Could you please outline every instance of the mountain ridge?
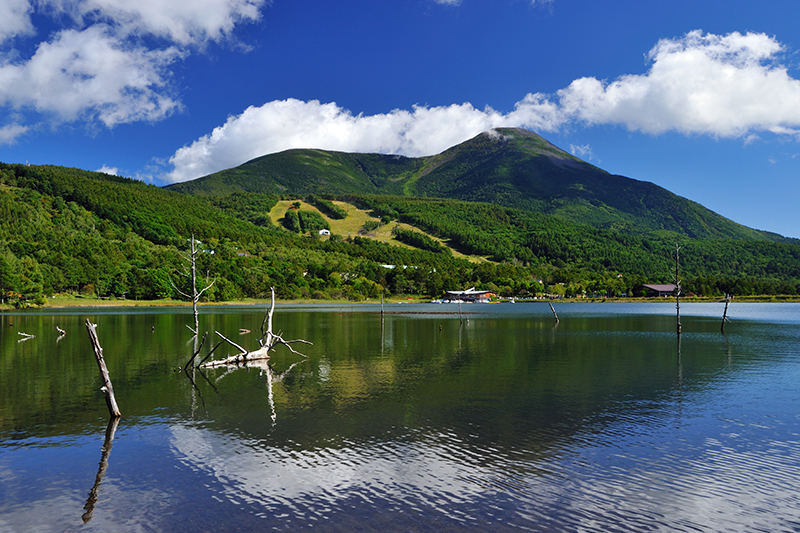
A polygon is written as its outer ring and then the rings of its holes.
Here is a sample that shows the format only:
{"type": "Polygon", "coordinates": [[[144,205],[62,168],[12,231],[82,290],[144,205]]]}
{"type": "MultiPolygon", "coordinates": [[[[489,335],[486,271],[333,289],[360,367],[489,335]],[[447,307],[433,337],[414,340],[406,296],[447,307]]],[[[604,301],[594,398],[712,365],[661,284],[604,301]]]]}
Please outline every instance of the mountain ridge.
{"type": "Polygon", "coordinates": [[[746,227],[653,183],[610,173],[560,149],[533,131],[516,128],[494,128],[434,155],[416,158],[396,155],[351,153],[313,149],[294,149],[255,158],[239,166],[187,182],[166,186],[169,190],[201,196],[225,195],[235,192],[252,192],[288,195],[322,194],[326,195],[359,194],[381,194],[414,197],[445,198],[474,202],[483,202],[555,216],[597,228],[636,234],[654,233],[699,238],[762,240],[777,242],[800,242],[777,234],[746,227]]]}

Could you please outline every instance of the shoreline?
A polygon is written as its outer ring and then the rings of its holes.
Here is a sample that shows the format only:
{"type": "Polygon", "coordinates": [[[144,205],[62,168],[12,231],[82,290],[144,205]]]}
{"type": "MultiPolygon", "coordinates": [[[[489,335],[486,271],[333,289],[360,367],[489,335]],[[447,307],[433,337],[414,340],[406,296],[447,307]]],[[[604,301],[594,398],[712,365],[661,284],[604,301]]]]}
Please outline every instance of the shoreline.
{"type": "MultiPolygon", "coordinates": [[[[131,300],[86,298],[70,296],[58,296],[48,299],[46,305],[29,307],[24,310],[39,310],[81,308],[115,307],[124,308],[191,307],[191,303],[183,300],[131,300]]],[[[574,303],[674,303],[674,297],[658,298],[632,297],[628,298],[562,298],[550,300],[546,299],[514,299],[516,303],[537,303],[541,302],[574,303]]],[[[348,305],[379,304],[381,300],[366,300],[362,301],[298,299],[296,300],[276,300],[277,304],[298,305],[348,305]]],[[[734,298],[730,303],[800,303],[800,295],[763,296],[746,296],[734,298]]],[[[217,306],[270,306],[270,299],[246,299],[226,302],[201,302],[198,307],[217,306]]],[[[418,304],[431,303],[429,298],[403,296],[384,300],[384,305],[405,304],[418,304]]],[[[681,298],[681,303],[723,303],[721,299],[716,297],[681,298]]],[[[0,312],[15,311],[21,310],[7,304],[1,304],[0,312]]],[[[510,299],[503,299],[491,304],[503,303],[508,304],[510,299]]]]}

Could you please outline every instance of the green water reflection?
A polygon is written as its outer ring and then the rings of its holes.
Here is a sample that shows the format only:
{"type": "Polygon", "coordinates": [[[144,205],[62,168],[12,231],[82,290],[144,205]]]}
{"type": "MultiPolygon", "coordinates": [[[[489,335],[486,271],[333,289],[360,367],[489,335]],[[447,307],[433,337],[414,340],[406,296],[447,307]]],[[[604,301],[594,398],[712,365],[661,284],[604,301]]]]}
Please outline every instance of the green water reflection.
{"type": "MultiPolygon", "coordinates": [[[[323,519],[327,530],[385,529],[393,518],[401,529],[501,529],[505,526],[532,529],[636,530],[642,527],[714,529],[714,514],[687,516],[681,503],[718,481],[723,488],[708,499],[741,502],[741,472],[760,480],[763,497],[731,511],[724,527],[751,522],[778,526],[795,521],[800,502],[783,488],[800,482],[799,468],[797,411],[800,405],[793,376],[800,376],[800,314],[797,307],[744,307],[722,336],[716,307],[686,306],[681,342],[677,341],[671,307],[603,306],[560,306],[557,324],[546,305],[470,307],[464,321],[448,306],[398,306],[382,317],[378,306],[279,308],[274,325],[286,339],[310,339],[314,346],[297,345],[307,358],[279,348],[268,365],[188,371],[182,368],[196,346],[185,326],[191,319],[188,309],[0,313],[0,477],[9,492],[0,493],[0,530],[33,523],[41,530],[63,530],[62,519],[77,526],[81,516],[93,517],[90,526],[140,530],[194,530],[189,523],[220,530],[266,526],[287,531],[320,525],[323,519]],[[111,452],[100,450],[108,416],[84,321],[88,318],[96,324],[123,417],[111,452]],[[743,454],[715,471],[716,448],[743,454]],[[609,502],[595,492],[599,486],[620,496],[609,502]],[[28,487],[38,487],[34,499],[22,494],[28,487]],[[24,341],[16,332],[34,335],[24,341]]],[[[263,308],[203,308],[200,330],[210,332],[201,356],[217,343],[216,330],[248,348],[256,348],[263,308]]]]}

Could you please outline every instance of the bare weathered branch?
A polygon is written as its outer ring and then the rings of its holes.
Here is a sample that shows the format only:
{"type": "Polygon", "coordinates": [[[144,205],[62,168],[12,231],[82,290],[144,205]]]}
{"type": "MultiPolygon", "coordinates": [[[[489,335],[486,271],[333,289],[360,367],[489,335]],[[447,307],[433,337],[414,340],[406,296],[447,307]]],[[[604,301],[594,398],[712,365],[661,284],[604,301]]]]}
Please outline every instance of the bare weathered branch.
{"type": "Polygon", "coordinates": [[[103,382],[101,389],[104,392],[109,413],[112,418],[119,418],[121,414],[115,398],[112,384],[110,378],[103,356],[103,350],[99,342],[96,331],[97,325],[92,323],[87,318],[86,325],[101,375],[103,382]]]}
{"type": "Polygon", "coordinates": [[[216,334],[224,340],[239,350],[240,350],[239,355],[248,353],[248,350],[235,343],[220,333],[220,332],[216,331],[216,334]]]}
{"type": "Polygon", "coordinates": [[[287,341],[282,338],[281,334],[275,334],[272,330],[275,305],[275,292],[273,287],[272,292],[271,305],[266,314],[261,326],[262,336],[259,340],[260,349],[249,351],[234,342],[223,335],[218,331],[216,331],[217,335],[225,341],[239,350],[238,353],[223,360],[211,361],[205,364],[205,358],[199,367],[208,368],[221,366],[240,365],[251,361],[266,360],[270,358],[269,351],[273,349],[277,344],[281,344],[286,347],[293,353],[305,357],[306,356],[292,347],[291,343],[302,343],[312,345],[311,342],[301,339],[287,341]]]}
{"type": "Polygon", "coordinates": [[[199,353],[203,346],[207,336],[207,333],[203,335],[203,336],[198,348],[195,351],[187,362],[184,366],[184,369],[189,368],[195,358],[199,353]]]}

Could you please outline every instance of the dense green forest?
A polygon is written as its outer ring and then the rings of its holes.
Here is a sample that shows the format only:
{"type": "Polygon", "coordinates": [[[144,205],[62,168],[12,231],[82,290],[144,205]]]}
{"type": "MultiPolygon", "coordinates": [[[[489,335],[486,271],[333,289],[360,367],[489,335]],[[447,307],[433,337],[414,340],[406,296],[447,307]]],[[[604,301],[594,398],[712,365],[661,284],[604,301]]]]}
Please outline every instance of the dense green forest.
{"type": "Polygon", "coordinates": [[[403,222],[444,240],[449,249],[420,232],[397,230],[398,239],[411,247],[392,246],[362,236],[321,238],[312,228],[328,221],[316,212],[310,217],[295,209],[298,226],[291,229],[270,223],[269,211],[280,199],[279,195],[243,193],[209,196],[181,194],[129,179],[62,167],[0,164],[0,292],[3,302],[19,306],[42,305],[50,295],[62,293],[104,298],[151,299],[178,297],[173,283],[184,291],[180,250],[186,249],[192,236],[203,244],[197,267],[218,280],[206,294],[209,302],[266,297],[274,285],[280,298],[362,299],[401,294],[440,296],[443,291],[476,286],[508,296],[540,293],[611,296],[634,293],[642,283],[670,282],[675,245],[680,242],[684,288],[701,295],[797,294],[800,289],[800,246],[791,242],[738,239],[694,239],[675,232],[626,233],[569,221],[562,217],[489,204],[402,196],[349,195],[314,199],[321,203],[343,200],[370,211],[385,224],[403,222]],[[475,262],[453,256],[450,249],[490,259],[475,262]]]}
{"type": "Polygon", "coordinates": [[[226,196],[234,192],[310,195],[384,195],[450,199],[491,204],[546,215],[553,215],[563,220],[627,234],[645,235],[653,232],[672,233],[695,239],[739,239],[781,242],[788,240],[778,235],[745,227],[654,184],[608,173],[556,147],[534,132],[516,128],[499,128],[484,133],[434,156],[414,158],[376,154],[352,154],[330,151],[297,149],[264,156],[227,170],[194,180],[169,186],[170,190],[198,196],[226,196]]]}

